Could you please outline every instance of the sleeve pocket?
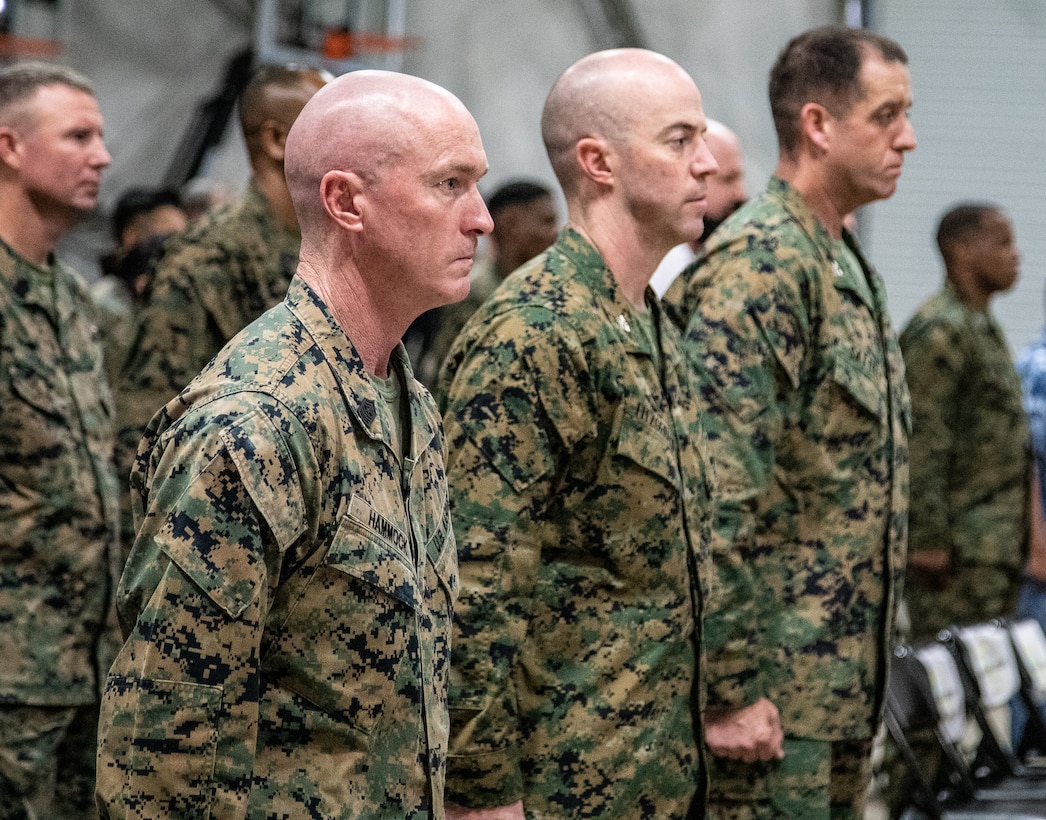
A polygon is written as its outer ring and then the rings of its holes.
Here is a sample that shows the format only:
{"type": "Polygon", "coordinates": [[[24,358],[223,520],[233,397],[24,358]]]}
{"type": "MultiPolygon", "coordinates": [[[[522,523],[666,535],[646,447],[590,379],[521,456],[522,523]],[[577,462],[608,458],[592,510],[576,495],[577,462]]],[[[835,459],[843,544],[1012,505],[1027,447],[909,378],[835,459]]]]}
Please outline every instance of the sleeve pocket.
{"type": "Polygon", "coordinates": [[[136,680],[111,677],[107,686],[106,697],[135,699],[134,719],[128,746],[126,798],[143,800],[158,808],[162,806],[167,816],[209,818],[214,798],[216,753],[218,734],[218,716],[222,702],[222,691],[220,687],[165,680],[136,680]]]}

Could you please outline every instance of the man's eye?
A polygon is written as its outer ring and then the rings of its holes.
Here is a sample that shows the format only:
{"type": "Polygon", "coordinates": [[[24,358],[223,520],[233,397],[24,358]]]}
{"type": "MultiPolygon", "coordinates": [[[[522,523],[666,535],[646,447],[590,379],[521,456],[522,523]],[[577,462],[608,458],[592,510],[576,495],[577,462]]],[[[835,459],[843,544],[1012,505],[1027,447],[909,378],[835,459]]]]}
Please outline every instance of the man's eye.
{"type": "Polygon", "coordinates": [[[449,190],[455,190],[458,186],[459,183],[457,178],[449,178],[440,183],[449,190]]]}

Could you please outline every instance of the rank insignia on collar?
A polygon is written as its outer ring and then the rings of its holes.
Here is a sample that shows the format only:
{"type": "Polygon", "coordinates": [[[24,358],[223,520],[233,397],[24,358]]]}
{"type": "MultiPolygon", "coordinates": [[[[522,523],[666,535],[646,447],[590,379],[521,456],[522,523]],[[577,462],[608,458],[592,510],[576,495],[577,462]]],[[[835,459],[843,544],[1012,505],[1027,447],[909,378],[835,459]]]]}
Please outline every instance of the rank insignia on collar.
{"type": "Polygon", "coordinates": [[[630,333],[631,331],[630,325],[623,313],[618,315],[617,319],[617,323],[623,332],[630,333]]]}

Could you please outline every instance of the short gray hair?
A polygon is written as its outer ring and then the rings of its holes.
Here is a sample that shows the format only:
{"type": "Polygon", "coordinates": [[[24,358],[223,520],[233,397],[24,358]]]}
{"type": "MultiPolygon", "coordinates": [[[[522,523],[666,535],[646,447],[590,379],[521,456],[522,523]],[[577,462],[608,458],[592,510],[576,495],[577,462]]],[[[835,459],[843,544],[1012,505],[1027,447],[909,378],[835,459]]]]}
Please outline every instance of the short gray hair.
{"type": "Polygon", "coordinates": [[[27,99],[33,95],[39,88],[57,85],[62,85],[94,96],[93,86],[87,78],[68,67],[41,62],[29,61],[12,64],[0,69],[0,110],[27,99]]]}

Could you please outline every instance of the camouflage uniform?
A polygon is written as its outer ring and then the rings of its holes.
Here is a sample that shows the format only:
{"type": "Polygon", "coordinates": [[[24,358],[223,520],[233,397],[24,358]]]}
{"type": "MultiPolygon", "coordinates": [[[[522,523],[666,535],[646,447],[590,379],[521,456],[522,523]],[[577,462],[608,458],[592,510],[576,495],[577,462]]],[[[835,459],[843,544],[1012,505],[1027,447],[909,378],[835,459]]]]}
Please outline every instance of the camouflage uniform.
{"type": "Polygon", "coordinates": [[[129,288],[117,276],[105,275],[91,284],[89,292],[96,309],[96,316],[104,350],[105,368],[109,385],[116,385],[136,331],[136,310],[129,288]]]}
{"type": "MultiPolygon", "coordinates": [[[[774,176],[765,192],[738,212],[713,235],[702,256],[670,288],[664,300],[687,331],[685,341],[706,403],[705,428],[720,497],[714,552],[718,576],[705,618],[709,706],[737,708],[767,696],[779,708],[786,739],[854,742],[872,737],[879,721],[898,583],[904,568],[908,483],[907,448],[910,408],[899,347],[888,320],[883,282],[862,256],[851,233],[833,241],[795,189],[774,176]]],[[[712,804],[721,808],[733,799],[756,806],[786,790],[772,780],[781,764],[750,765],[715,759],[710,770],[712,804]]]]}
{"type": "Polygon", "coordinates": [[[128,543],[134,538],[125,486],[139,440],[153,414],[181,391],[237,332],[283,299],[297,263],[301,236],[278,225],[264,196],[252,184],[242,203],[209,214],[167,243],[155,269],[145,308],[139,313],[138,326],[119,381],[114,385],[118,420],[117,463],[124,495],[123,526],[128,543]]]}
{"type": "Polygon", "coordinates": [[[1022,387],[1001,330],[988,312],[963,305],[949,284],[919,308],[900,337],[913,405],[910,535],[910,550],[946,549],[951,553],[951,569],[942,589],[913,571],[906,580],[905,591],[915,639],[930,637],[951,623],[968,623],[1012,613],[1026,555],[1029,487],[1031,463],[1029,426],[1022,406],[1022,387]]]}
{"type": "Polygon", "coordinates": [[[455,622],[448,799],[470,807],[506,805],[522,797],[527,817],[685,818],[692,802],[703,808],[704,767],[699,748],[699,638],[702,589],[699,581],[709,535],[709,488],[696,441],[697,417],[678,337],[648,290],[649,313],[641,316],[623,296],[601,257],[578,233],[568,228],[551,249],[516,271],[474,315],[454,344],[443,378],[453,516],[462,570],[462,593],[455,622]]]}
{"type": "Polygon", "coordinates": [[[343,330],[303,282],[293,279],[285,303],[268,312],[232,342],[187,389],[155,417],[143,439],[132,480],[139,531],[119,592],[120,615],[128,640],[112,668],[103,698],[99,748],[99,798],[111,817],[204,817],[441,818],[448,729],[446,694],[452,607],[457,585],[457,565],[449,514],[439,418],[430,397],[411,376],[402,347],[394,353],[393,370],[404,374],[409,404],[409,455],[402,459],[388,447],[396,410],[383,404],[343,330]]]}
{"type": "MultiPolygon", "coordinates": [[[[116,475],[112,464],[113,426],[111,399],[103,369],[101,346],[85,285],[57,261],[45,268],[34,266],[0,241],[0,556],[0,703],[7,707],[42,707],[71,712],[68,707],[87,706],[87,728],[93,731],[101,680],[114,650],[115,622],[111,602],[118,572],[116,475]]],[[[0,742],[0,804],[14,796],[13,780],[31,788],[36,775],[12,771],[6,721],[0,742]]],[[[63,767],[63,779],[83,778],[89,799],[94,766],[88,757],[77,772],[73,763],[63,767]]],[[[55,760],[43,752],[36,765],[44,768],[55,760]]],[[[41,737],[40,750],[55,742],[41,737]]],[[[18,762],[28,767],[28,752],[18,762]]]]}
{"type": "Polygon", "coordinates": [[[437,325],[434,339],[423,363],[427,379],[422,380],[434,385],[443,364],[455,340],[467,321],[492,294],[510,271],[501,274],[495,267],[491,258],[476,260],[470,280],[470,290],[466,299],[439,308],[436,320],[437,325]]]}

